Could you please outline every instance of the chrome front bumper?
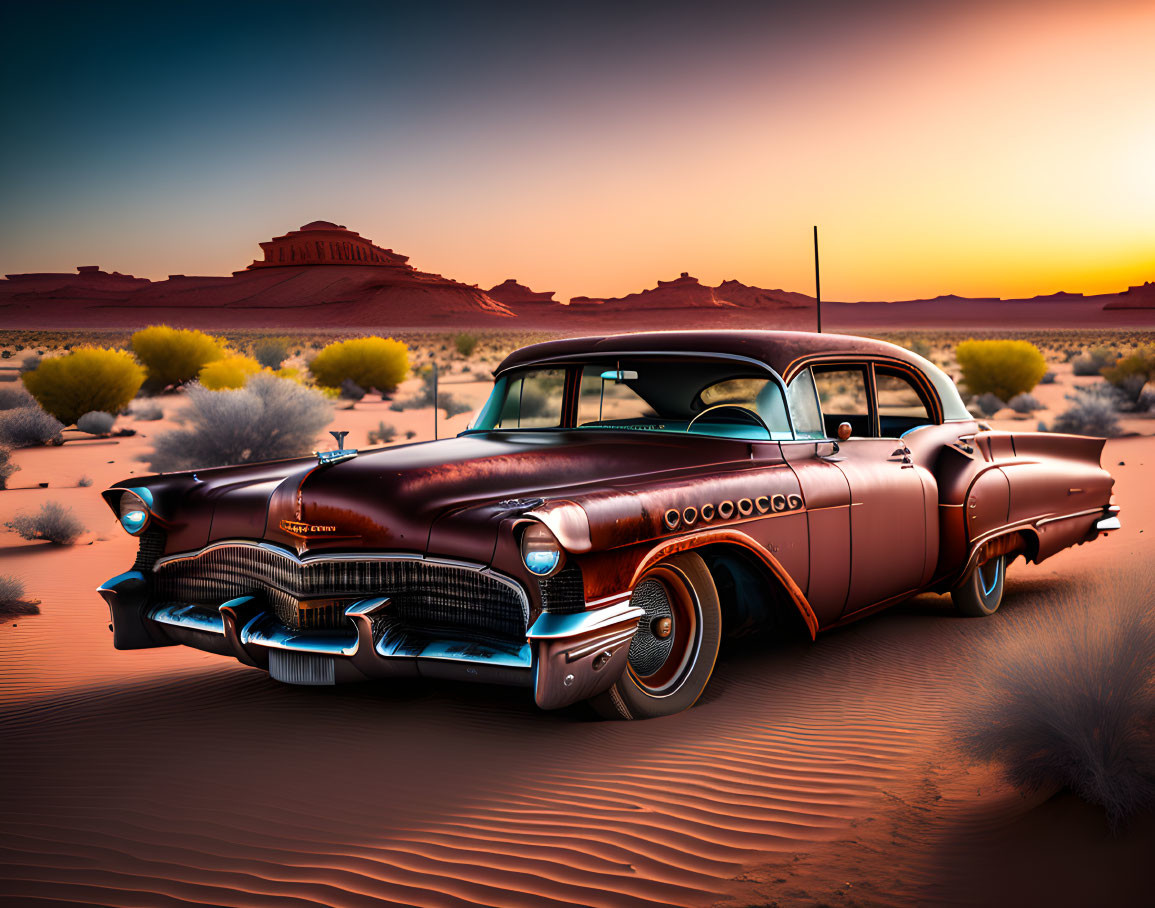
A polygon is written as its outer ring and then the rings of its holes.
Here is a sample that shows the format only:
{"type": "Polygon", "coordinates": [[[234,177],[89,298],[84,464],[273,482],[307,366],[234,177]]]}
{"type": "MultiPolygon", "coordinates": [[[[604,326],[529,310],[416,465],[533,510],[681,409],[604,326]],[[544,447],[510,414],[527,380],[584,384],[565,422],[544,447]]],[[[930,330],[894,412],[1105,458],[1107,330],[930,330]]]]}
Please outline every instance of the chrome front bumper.
{"type": "Polygon", "coordinates": [[[213,611],[192,605],[147,605],[148,585],[143,573],[133,571],[116,576],[97,589],[109,606],[115,647],[125,649],[181,644],[236,658],[244,664],[268,670],[276,679],[295,684],[331,684],[389,677],[427,677],[532,687],[537,705],[547,709],[562,707],[605,691],[625,669],[629,646],[644,611],[624,601],[586,612],[566,615],[542,613],[531,626],[522,645],[435,639],[420,633],[390,629],[375,641],[372,618],[389,607],[388,597],[361,599],[344,609],[349,628],[344,632],[326,632],[289,629],[252,597],[229,600],[213,611]]]}

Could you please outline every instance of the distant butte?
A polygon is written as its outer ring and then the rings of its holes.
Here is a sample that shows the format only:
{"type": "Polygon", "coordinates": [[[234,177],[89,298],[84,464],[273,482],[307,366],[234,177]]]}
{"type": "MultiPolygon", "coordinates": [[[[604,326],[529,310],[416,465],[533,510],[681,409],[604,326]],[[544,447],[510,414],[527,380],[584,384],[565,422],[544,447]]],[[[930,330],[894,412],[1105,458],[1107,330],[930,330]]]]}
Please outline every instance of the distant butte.
{"type": "Polygon", "coordinates": [[[476,288],[435,274],[417,271],[404,256],[376,245],[358,233],[331,221],[315,221],[259,245],[265,255],[231,276],[173,276],[158,282],[116,273],[108,274],[95,266],[82,266],[76,274],[10,274],[0,284],[0,324],[9,327],[126,328],[157,322],[222,329],[255,327],[350,328],[373,325],[438,329],[458,326],[463,318],[497,324],[513,317],[513,310],[476,288]]]}
{"type": "Polygon", "coordinates": [[[657,280],[657,287],[618,298],[573,297],[570,301],[570,307],[587,308],[594,305],[603,306],[606,312],[622,309],[631,310],[738,309],[772,311],[813,306],[813,298],[801,294],[778,290],[769,290],[745,285],[735,280],[724,281],[716,287],[703,284],[696,278],[683,271],[678,278],[669,281],[657,280]]]}
{"type": "Polygon", "coordinates": [[[536,292],[518,282],[512,277],[486,291],[487,295],[501,303],[511,306],[517,306],[527,304],[556,304],[553,291],[536,292]]]}
{"type": "MultiPolygon", "coordinates": [[[[406,256],[382,247],[337,222],[316,220],[259,244],[263,256],[225,277],[173,275],[159,282],[84,264],[76,272],[9,274],[0,283],[0,328],[126,329],[159,322],[210,329],[312,329],[402,331],[480,329],[563,331],[572,333],[703,327],[813,328],[815,299],[803,293],[755,287],[730,279],[712,287],[686,272],[671,280],[658,280],[656,286],[616,298],[575,296],[563,305],[552,291],[536,291],[511,277],[487,290],[415,268],[406,256]]],[[[1136,326],[1155,325],[1155,283],[1149,282],[1116,294],[1090,296],[1062,291],[1028,299],[966,298],[951,293],[928,299],[887,302],[823,302],[824,323],[837,331],[891,331],[915,328],[1006,328],[1136,326]]]]}

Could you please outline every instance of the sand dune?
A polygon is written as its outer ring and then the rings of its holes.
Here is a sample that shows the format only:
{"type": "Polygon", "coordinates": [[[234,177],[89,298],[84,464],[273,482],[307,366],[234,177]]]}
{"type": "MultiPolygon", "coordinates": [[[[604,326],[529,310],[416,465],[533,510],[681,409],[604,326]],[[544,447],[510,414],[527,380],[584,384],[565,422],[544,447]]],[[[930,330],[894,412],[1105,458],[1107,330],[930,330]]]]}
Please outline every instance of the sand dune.
{"type": "MultiPolygon", "coordinates": [[[[92,529],[91,544],[59,549],[2,539],[0,573],[21,572],[42,600],[42,615],[0,625],[0,727],[6,780],[0,788],[0,900],[121,905],[501,905],[920,904],[928,900],[978,904],[990,890],[972,871],[977,859],[992,873],[1006,870],[993,846],[1039,805],[999,785],[987,770],[957,766],[946,740],[951,715],[976,668],[972,646],[1037,605],[1038,592],[1153,553],[1153,518],[1134,502],[1150,501],[1151,438],[1110,441],[1104,458],[1118,478],[1126,529],[1101,542],[1010,572],[1006,606],[992,622],[953,618],[944,597],[931,596],[826,636],[816,644],[748,639],[728,648],[701,703],[686,714],[643,723],[595,723],[579,710],[540,713],[524,691],[422,682],[316,689],[285,687],[235,663],[180,647],[123,653],[113,650],[95,585],[130,562],[133,542],[116,530],[96,494],[135,465],[125,456],[148,439],[95,449],[74,443],[21,458],[17,484],[88,471],[95,487],[4,492],[4,513],[51,496],[74,506],[92,529]]],[[[385,413],[384,405],[366,403],[342,417],[359,435],[385,413]]],[[[1047,881],[1048,897],[1064,895],[1060,866],[1047,881]]],[[[395,421],[422,418],[413,412],[388,414],[395,421]]]]}

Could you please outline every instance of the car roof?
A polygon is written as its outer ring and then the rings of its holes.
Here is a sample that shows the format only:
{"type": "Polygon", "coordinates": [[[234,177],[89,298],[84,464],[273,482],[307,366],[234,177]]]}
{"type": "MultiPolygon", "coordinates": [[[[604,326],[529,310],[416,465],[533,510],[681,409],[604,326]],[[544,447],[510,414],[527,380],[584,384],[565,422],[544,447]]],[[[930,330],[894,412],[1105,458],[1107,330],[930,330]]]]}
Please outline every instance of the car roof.
{"type": "Polygon", "coordinates": [[[875,358],[901,361],[921,371],[933,386],[941,402],[945,418],[949,420],[971,419],[953,379],[930,361],[900,346],[875,339],[849,335],[794,331],[725,330],[695,331],[646,332],[560,339],[527,346],[513,352],[495,370],[495,376],[514,368],[594,355],[672,353],[738,356],[759,362],[789,381],[793,367],[803,360],[821,357],[875,358]]]}
{"type": "Polygon", "coordinates": [[[902,347],[874,339],[847,335],[793,331],[721,330],[646,332],[560,339],[527,346],[513,352],[496,368],[495,374],[517,367],[575,356],[622,353],[656,353],[719,354],[744,357],[764,363],[780,375],[786,375],[791,364],[802,358],[819,355],[876,356],[902,360],[923,368],[926,361],[902,347]]]}

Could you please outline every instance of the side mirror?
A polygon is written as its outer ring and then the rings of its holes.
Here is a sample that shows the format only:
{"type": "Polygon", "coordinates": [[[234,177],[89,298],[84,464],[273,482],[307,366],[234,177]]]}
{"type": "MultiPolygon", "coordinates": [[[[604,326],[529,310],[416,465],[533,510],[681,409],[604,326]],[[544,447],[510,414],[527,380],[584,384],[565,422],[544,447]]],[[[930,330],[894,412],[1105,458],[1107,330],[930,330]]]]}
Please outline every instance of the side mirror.
{"type": "Polygon", "coordinates": [[[850,423],[845,421],[840,423],[837,429],[837,436],[840,441],[846,441],[852,436],[852,427],[850,423]]]}

